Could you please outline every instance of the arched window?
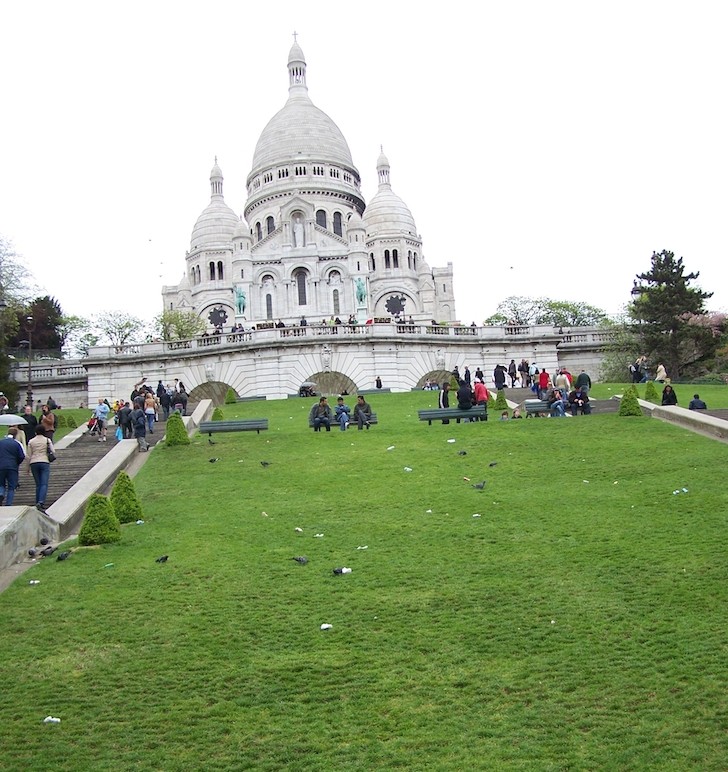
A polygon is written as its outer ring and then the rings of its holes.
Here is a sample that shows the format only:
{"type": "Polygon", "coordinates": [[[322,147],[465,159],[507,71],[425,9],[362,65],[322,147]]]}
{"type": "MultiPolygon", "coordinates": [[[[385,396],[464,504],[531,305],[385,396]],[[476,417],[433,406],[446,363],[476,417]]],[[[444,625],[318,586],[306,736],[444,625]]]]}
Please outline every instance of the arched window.
{"type": "Polygon", "coordinates": [[[393,265],[394,269],[399,267],[398,258],[398,250],[394,249],[392,253],[393,259],[393,265]]]}
{"type": "Polygon", "coordinates": [[[408,262],[408,268],[411,269],[412,269],[412,254],[411,250],[408,250],[407,260],[408,262]]]}
{"type": "Polygon", "coordinates": [[[342,226],[342,217],[340,212],[334,212],[333,219],[333,229],[335,234],[341,236],[343,235],[342,226]]]}
{"type": "Polygon", "coordinates": [[[298,305],[307,305],[306,283],[307,275],[305,271],[301,270],[296,273],[295,278],[298,296],[298,305]]]}
{"type": "Polygon", "coordinates": [[[373,273],[376,269],[376,264],[375,260],[374,253],[370,253],[370,269],[373,273]]]}
{"type": "Polygon", "coordinates": [[[391,269],[390,252],[389,250],[385,250],[384,255],[385,265],[385,269],[391,269]]]}
{"type": "Polygon", "coordinates": [[[224,278],[223,267],[223,263],[222,261],[218,261],[217,266],[217,276],[218,280],[223,280],[224,278]]]}
{"type": "Polygon", "coordinates": [[[272,233],[275,229],[275,224],[274,219],[272,216],[268,216],[266,220],[266,224],[267,234],[268,234],[272,233]]]}
{"type": "Polygon", "coordinates": [[[255,226],[256,232],[256,237],[257,241],[263,240],[262,239],[262,232],[261,223],[257,221],[255,226]]]}
{"type": "Polygon", "coordinates": [[[272,296],[271,294],[266,294],[265,300],[266,306],[266,318],[269,320],[273,319],[273,315],[272,296]]]}
{"type": "Polygon", "coordinates": [[[333,300],[333,312],[337,317],[340,313],[340,307],[339,290],[334,289],[332,294],[333,300]]]}
{"type": "Polygon", "coordinates": [[[214,262],[210,262],[208,268],[209,266],[209,280],[214,282],[215,278],[215,264],[214,262]]]}
{"type": "Polygon", "coordinates": [[[413,255],[413,266],[415,270],[417,267],[417,254],[416,251],[413,255]]]}
{"type": "Polygon", "coordinates": [[[325,210],[321,209],[316,211],[316,222],[320,227],[327,228],[327,215],[325,210]]]}

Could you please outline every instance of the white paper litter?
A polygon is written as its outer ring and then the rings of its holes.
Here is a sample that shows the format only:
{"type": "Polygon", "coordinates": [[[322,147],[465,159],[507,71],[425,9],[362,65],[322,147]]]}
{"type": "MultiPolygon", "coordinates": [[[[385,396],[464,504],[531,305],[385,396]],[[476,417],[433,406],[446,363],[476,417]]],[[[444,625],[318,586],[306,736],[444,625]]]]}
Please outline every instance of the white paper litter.
{"type": "Polygon", "coordinates": [[[333,625],[326,623],[320,625],[320,629],[323,630],[328,630],[332,628],[334,626],[333,625]]]}
{"type": "Polygon", "coordinates": [[[45,723],[51,723],[56,724],[61,722],[61,718],[55,717],[49,715],[49,716],[45,717],[43,721],[45,723]]]}

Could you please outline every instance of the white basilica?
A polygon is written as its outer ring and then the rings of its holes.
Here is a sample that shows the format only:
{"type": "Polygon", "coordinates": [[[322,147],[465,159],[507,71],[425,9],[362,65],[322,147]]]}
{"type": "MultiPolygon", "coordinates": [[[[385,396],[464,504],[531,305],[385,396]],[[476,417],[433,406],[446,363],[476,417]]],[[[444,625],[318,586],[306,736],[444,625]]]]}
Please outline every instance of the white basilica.
{"type": "Polygon", "coordinates": [[[186,271],[179,285],[162,288],[164,309],[195,311],[213,329],[227,332],[233,325],[267,327],[281,321],[286,325],[315,324],[332,317],[364,323],[373,320],[453,321],[455,317],[452,263],[443,268],[431,268],[424,259],[421,239],[410,210],[391,188],[389,163],[383,152],[377,161],[378,191],[367,205],[360,190],[360,177],[343,134],[332,120],[312,102],[308,94],[305,59],[301,47],[295,42],[288,56],[289,96],[283,108],[268,122],[257,143],[247,183],[247,201],[241,218],[223,200],[223,175],[216,159],[210,176],[211,199],[194,226],[186,259],[186,271]]]}

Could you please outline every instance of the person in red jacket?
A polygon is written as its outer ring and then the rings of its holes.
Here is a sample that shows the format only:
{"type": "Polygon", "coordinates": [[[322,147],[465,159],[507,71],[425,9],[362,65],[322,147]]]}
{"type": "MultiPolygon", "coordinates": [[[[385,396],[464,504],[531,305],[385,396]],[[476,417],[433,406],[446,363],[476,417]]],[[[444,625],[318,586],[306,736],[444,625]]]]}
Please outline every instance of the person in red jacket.
{"type": "Polygon", "coordinates": [[[550,381],[550,376],[544,367],[541,371],[539,375],[539,397],[544,400],[544,395],[547,391],[549,387],[550,381]]]}
{"type": "Polygon", "coordinates": [[[487,409],[489,397],[489,393],[485,385],[482,380],[476,378],[474,384],[473,391],[474,389],[474,398],[477,406],[483,405],[486,412],[486,416],[484,420],[487,420],[487,409]]]}

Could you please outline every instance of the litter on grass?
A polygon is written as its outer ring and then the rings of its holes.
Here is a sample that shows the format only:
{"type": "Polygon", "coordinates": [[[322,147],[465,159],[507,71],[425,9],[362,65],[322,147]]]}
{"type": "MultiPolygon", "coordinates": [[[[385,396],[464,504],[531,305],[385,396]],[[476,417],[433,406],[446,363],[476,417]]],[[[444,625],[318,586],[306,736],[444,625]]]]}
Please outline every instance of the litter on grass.
{"type": "Polygon", "coordinates": [[[427,511],[426,509],[426,513],[432,513],[433,511],[432,509],[428,509],[427,511]]]}
{"type": "Polygon", "coordinates": [[[453,438],[447,440],[448,443],[454,443],[457,441],[453,438]]]}
{"type": "Polygon", "coordinates": [[[363,545],[365,546],[357,546],[357,550],[364,550],[368,549],[368,545],[363,545]]]}
{"type": "Polygon", "coordinates": [[[138,519],[136,522],[137,526],[138,525],[144,524],[145,521],[142,519],[138,519]]]}
{"type": "Polygon", "coordinates": [[[387,446],[387,451],[390,451],[395,449],[395,446],[389,446],[388,448],[387,446]]]}
{"type": "Polygon", "coordinates": [[[299,533],[303,532],[303,529],[299,527],[296,527],[294,530],[299,533]]]}
{"type": "Polygon", "coordinates": [[[408,472],[414,471],[413,470],[413,469],[409,467],[405,466],[403,470],[403,471],[408,472]]]}
{"type": "Polygon", "coordinates": [[[584,478],[583,483],[587,483],[588,485],[589,481],[585,479],[584,478]]]}
{"type": "Polygon", "coordinates": [[[320,629],[323,630],[328,630],[332,628],[334,626],[333,625],[326,623],[320,625],[320,629]]]}
{"type": "Polygon", "coordinates": [[[480,518],[482,514],[476,513],[471,516],[474,518],[480,518]]]}
{"type": "Polygon", "coordinates": [[[29,583],[29,585],[36,585],[40,583],[40,580],[30,580],[29,583]]]}
{"type": "Polygon", "coordinates": [[[48,723],[57,724],[61,722],[61,718],[55,717],[49,715],[43,719],[43,723],[48,723]]]}
{"type": "Polygon", "coordinates": [[[108,563],[103,566],[105,568],[114,567],[114,563],[108,563]]]}
{"type": "Polygon", "coordinates": [[[314,538],[320,538],[324,536],[324,534],[322,533],[316,533],[318,534],[314,534],[314,538]]]}

